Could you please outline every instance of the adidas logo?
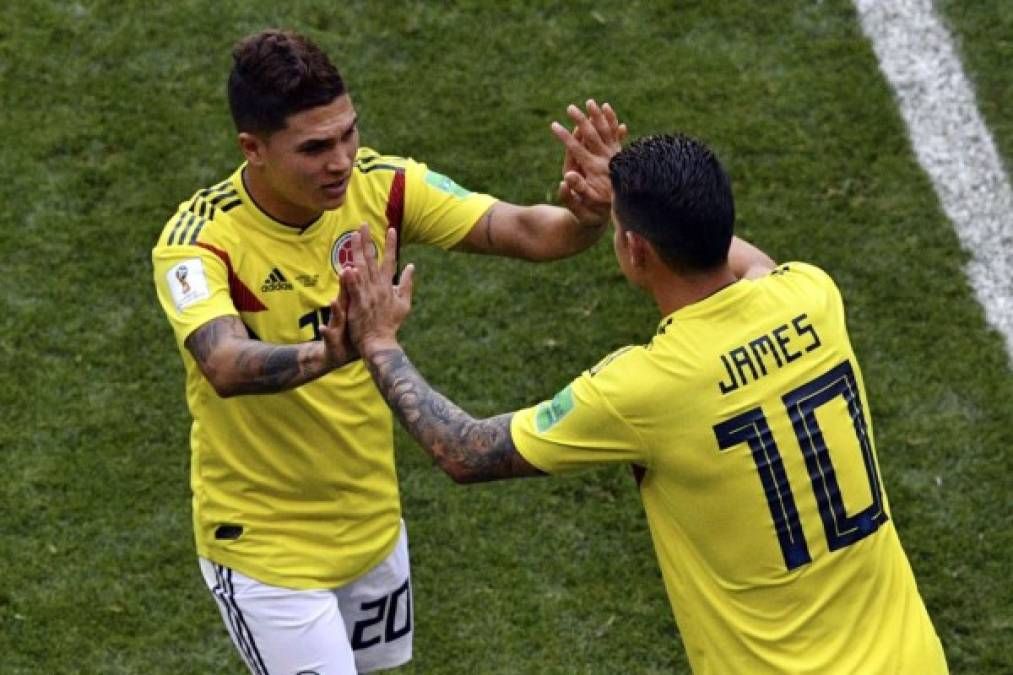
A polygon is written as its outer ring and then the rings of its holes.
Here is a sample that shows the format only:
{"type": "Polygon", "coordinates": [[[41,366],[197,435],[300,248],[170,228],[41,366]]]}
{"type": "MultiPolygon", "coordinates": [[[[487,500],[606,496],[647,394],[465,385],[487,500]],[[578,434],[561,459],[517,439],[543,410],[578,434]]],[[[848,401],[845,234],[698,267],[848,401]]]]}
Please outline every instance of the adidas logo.
{"type": "Polygon", "coordinates": [[[293,286],[286,278],[276,266],[265,280],[260,288],[261,292],[266,292],[286,290],[292,290],[293,286]]]}

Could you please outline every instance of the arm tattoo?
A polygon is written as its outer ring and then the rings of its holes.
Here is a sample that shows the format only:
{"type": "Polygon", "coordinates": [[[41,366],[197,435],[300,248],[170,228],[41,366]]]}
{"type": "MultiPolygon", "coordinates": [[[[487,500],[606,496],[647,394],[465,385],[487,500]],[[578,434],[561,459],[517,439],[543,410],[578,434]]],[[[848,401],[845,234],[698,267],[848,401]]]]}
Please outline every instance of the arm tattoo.
{"type": "Polygon", "coordinates": [[[214,349],[225,339],[231,336],[236,336],[238,332],[245,337],[246,332],[240,320],[233,316],[224,316],[212,320],[202,325],[188,336],[185,341],[185,345],[199,364],[207,366],[209,358],[214,349]]]}
{"type": "Polygon", "coordinates": [[[184,343],[209,381],[220,391],[224,389],[230,394],[273,393],[297,386],[317,378],[330,370],[315,354],[319,349],[318,343],[305,343],[293,345],[271,345],[250,338],[244,324],[237,316],[227,316],[214,319],[195,330],[184,343]],[[216,350],[227,346],[229,351],[224,353],[233,355],[231,359],[220,356],[215,358],[216,350]]]}
{"type": "Polygon", "coordinates": [[[495,246],[492,234],[492,216],[496,206],[495,204],[489,208],[484,217],[484,225],[486,237],[490,250],[495,250],[495,246]]]}
{"type": "Polygon", "coordinates": [[[380,391],[405,428],[448,474],[460,482],[477,482],[512,477],[545,475],[530,464],[518,452],[510,434],[510,422],[513,412],[482,420],[476,420],[430,386],[418,372],[401,349],[377,351],[366,363],[380,391]]]}
{"type": "Polygon", "coordinates": [[[330,369],[315,366],[311,352],[312,344],[284,345],[271,345],[251,340],[237,350],[234,361],[236,370],[244,375],[244,380],[239,386],[239,393],[274,393],[302,384],[318,377],[330,369]]]}

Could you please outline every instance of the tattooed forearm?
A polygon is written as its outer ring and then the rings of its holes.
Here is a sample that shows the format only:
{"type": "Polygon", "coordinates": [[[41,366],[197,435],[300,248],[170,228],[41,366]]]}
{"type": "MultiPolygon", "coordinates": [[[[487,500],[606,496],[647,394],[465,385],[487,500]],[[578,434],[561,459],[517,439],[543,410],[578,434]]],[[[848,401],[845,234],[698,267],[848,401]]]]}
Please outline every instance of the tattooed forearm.
{"type": "Polygon", "coordinates": [[[211,320],[193,332],[184,343],[205,376],[219,394],[225,396],[242,394],[273,393],[298,386],[317,378],[333,369],[334,365],[328,363],[323,345],[318,342],[284,345],[268,344],[249,338],[245,325],[238,317],[228,316],[211,320]]]}
{"type": "Polygon", "coordinates": [[[320,348],[314,343],[306,343],[295,345],[270,345],[254,341],[250,341],[236,350],[234,361],[236,372],[243,376],[236,393],[271,393],[284,390],[302,384],[318,377],[329,370],[315,354],[320,348]]]}
{"type": "Polygon", "coordinates": [[[517,451],[510,433],[511,413],[478,421],[429,386],[400,349],[378,351],[367,360],[367,365],[379,389],[405,428],[456,482],[473,482],[512,477],[542,475],[541,471],[529,464],[517,451]]]}

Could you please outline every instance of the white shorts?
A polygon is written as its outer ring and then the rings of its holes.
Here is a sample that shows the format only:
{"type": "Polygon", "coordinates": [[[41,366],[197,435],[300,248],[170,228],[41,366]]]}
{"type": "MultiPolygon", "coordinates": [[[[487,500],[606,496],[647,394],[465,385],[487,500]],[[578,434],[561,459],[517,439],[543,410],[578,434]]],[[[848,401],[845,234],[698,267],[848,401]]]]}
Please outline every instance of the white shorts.
{"type": "Polygon", "coordinates": [[[343,675],[389,668],[404,664],[411,659],[414,622],[406,530],[402,521],[400,538],[393,552],[383,561],[360,578],[340,588],[319,590],[296,590],[267,585],[201,557],[199,563],[205,582],[217,601],[223,620],[238,651],[253,675],[343,675]]]}

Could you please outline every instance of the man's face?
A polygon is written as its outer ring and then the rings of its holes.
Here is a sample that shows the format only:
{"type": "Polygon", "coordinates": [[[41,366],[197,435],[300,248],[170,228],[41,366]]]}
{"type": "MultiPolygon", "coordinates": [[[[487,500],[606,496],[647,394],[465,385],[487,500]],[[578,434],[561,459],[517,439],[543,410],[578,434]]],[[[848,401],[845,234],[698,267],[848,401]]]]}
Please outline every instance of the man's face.
{"type": "Polygon", "coordinates": [[[290,115],[285,128],[260,141],[259,165],[268,193],[265,197],[269,203],[261,205],[273,215],[286,222],[302,222],[315,218],[323,211],[338,208],[344,203],[359,142],[356,112],[349,97],[346,93],[328,104],[290,115]]]}

